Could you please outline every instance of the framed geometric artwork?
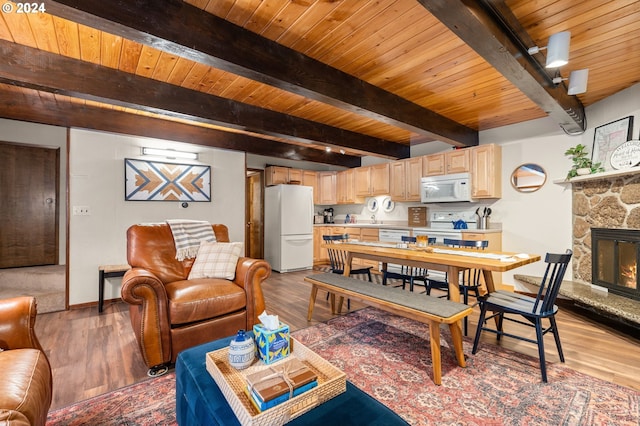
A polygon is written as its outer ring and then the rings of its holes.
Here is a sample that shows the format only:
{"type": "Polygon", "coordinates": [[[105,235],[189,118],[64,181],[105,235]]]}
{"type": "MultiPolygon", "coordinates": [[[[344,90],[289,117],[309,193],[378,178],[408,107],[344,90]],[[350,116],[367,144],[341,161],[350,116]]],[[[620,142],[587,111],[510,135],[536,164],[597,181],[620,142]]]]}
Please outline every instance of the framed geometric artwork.
{"type": "Polygon", "coordinates": [[[210,166],[187,164],[166,163],[160,162],[130,159],[125,159],[125,201],[172,201],[211,202],[211,170],[210,166]]]}
{"type": "Polygon", "coordinates": [[[633,127],[633,116],[629,116],[595,128],[592,155],[592,163],[600,162],[602,167],[607,171],[612,170],[611,159],[612,153],[622,144],[631,139],[633,127]]]}

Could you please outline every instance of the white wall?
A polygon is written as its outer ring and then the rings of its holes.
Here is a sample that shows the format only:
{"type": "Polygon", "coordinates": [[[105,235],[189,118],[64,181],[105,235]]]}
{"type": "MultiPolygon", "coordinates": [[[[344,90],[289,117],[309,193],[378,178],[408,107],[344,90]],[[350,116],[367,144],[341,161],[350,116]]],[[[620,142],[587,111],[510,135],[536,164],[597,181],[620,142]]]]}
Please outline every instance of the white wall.
{"type": "Polygon", "coordinates": [[[59,148],[60,167],[59,172],[60,177],[58,207],[59,213],[59,264],[66,264],[66,175],[67,153],[66,145],[67,135],[67,129],[63,127],[59,127],[4,119],[0,119],[0,140],[6,142],[20,143],[55,148],[59,148]]]}
{"type": "MultiPolygon", "coordinates": [[[[153,139],[83,130],[72,129],[70,136],[70,193],[69,200],[71,206],[89,206],[90,216],[70,216],[69,304],[74,305],[98,301],[97,277],[99,264],[126,264],[126,230],[132,224],[148,222],[162,222],[168,219],[192,219],[203,220],[228,225],[231,241],[244,241],[245,203],[245,154],[241,152],[216,149],[153,139]],[[141,146],[181,149],[199,153],[198,163],[211,165],[212,202],[189,203],[189,208],[181,208],[179,202],[148,202],[124,200],[124,158],[141,158],[141,146]]],[[[105,300],[119,297],[119,279],[111,279],[105,286],[105,300]]],[[[154,158],[159,161],[168,161],[162,158],[154,158]]]]}
{"type": "MultiPolygon", "coordinates": [[[[548,252],[563,252],[572,246],[572,189],[570,184],[552,182],[563,180],[571,166],[571,160],[563,154],[567,149],[580,143],[586,145],[591,153],[595,127],[631,115],[635,116],[635,128],[632,136],[637,139],[640,115],[640,85],[636,85],[585,109],[589,125],[584,135],[574,136],[567,136],[552,119],[546,118],[510,126],[480,132],[480,144],[496,143],[502,146],[503,195],[492,207],[492,221],[502,222],[503,236],[503,249],[506,251],[538,253],[543,255],[548,252]],[[544,168],[548,175],[547,183],[535,193],[520,193],[514,190],[510,183],[510,174],[517,166],[526,162],[536,163],[544,168]]],[[[542,276],[545,265],[542,261],[503,274],[503,283],[516,284],[512,274],[522,274],[542,276]]],[[[566,279],[571,279],[571,269],[568,270],[566,279]]]]}

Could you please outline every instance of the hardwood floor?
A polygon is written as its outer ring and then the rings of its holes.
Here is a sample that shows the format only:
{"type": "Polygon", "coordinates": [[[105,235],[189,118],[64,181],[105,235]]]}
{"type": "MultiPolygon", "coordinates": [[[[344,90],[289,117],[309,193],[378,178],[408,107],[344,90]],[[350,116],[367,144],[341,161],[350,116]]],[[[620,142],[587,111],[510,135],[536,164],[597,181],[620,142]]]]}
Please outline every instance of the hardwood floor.
{"type": "MultiPolygon", "coordinates": [[[[128,307],[122,302],[106,304],[103,314],[98,314],[96,306],[92,307],[37,315],[36,332],[49,358],[53,370],[54,394],[51,409],[59,408],[84,399],[144,380],[146,376],[146,367],[142,361],[129,320],[128,307]]],[[[557,318],[567,366],[574,369],[602,379],[640,390],[640,340],[603,325],[570,310],[562,309],[557,318]]],[[[264,285],[265,300],[268,312],[278,314],[283,322],[289,324],[292,331],[310,326],[332,318],[328,304],[323,293],[319,294],[312,322],[307,322],[306,317],[310,287],[303,279],[310,271],[279,274],[274,272],[264,285]]],[[[537,357],[536,345],[504,337],[500,345],[537,357]]],[[[551,336],[545,337],[547,362],[560,362],[551,336]]],[[[475,332],[478,313],[478,308],[470,320],[469,331],[471,337],[475,332]]],[[[496,344],[495,336],[484,333],[482,345],[496,344]]],[[[352,303],[351,310],[363,308],[359,303],[352,303]]],[[[516,324],[506,324],[512,331],[514,327],[523,327],[516,324]]]]}

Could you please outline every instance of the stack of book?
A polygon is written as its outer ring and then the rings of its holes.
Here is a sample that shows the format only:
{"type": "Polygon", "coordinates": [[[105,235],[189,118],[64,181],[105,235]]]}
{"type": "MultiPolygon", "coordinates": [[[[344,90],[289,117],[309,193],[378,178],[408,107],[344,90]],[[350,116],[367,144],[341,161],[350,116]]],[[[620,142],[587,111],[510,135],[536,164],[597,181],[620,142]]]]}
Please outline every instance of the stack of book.
{"type": "Polygon", "coordinates": [[[287,361],[274,365],[267,369],[247,375],[247,386],[245,390],[251,401],[260,412],[278,405],[317,386],[317,375],[301,361],[295,357],[291,357],[287,361]]]}

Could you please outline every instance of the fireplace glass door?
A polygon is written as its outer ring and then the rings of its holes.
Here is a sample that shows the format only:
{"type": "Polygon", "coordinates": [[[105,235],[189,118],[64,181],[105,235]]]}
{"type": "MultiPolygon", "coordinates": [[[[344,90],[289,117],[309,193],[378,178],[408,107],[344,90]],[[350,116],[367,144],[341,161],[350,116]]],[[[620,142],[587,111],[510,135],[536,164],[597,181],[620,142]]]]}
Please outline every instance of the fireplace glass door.
{"type": "Polygon", "coordinates": [[[640,231],[628,229],[612,229],[592,228],[592,237],[593,247],[592,254],[593,278],[594,284],[608,288],[610,292],[640,300],[640,290],[638,284],[637,268],[640,257],[640,231]]]}
{"type": "Polygon", "coordinates": [[[635,243],[620,241],[618,244],[618,271],[617,284],[623,287],[631,289],[637,289],[637,277],[636,273],[637,269],[637,246],[635,243]]]}

